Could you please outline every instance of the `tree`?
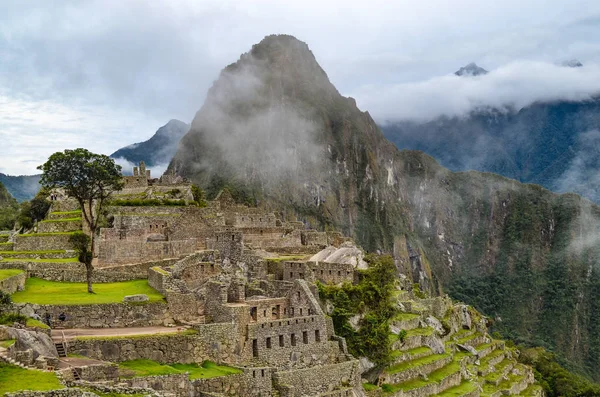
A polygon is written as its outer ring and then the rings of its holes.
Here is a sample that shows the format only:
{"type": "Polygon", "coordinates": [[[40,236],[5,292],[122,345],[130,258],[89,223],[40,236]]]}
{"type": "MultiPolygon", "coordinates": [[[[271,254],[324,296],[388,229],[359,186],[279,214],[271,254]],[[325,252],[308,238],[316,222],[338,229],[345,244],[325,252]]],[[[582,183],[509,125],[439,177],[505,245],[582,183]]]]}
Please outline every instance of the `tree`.
{"type": "MultiPolygon", "coordinates": [[[[95,253],[95,238],[99,223],[100,212],[105,201],[109,198],[113,191],[120,190],[123,186],[120,166],[107,156],[90,152],[85,149],[79,148],[72,150],[66,150],[62,152],[57,152],[50,156],[46,163],[38,167],[43,173],[40,181],[41,185],[47,188],[61,188],[70,197],[76,199],[82,209],[84,220],[90,231],[91,254],[95,253]]],[[[93,269],[91,260],[85,262],[88,288],[88,293],[93,293],[91,278],[93,269]]]]}

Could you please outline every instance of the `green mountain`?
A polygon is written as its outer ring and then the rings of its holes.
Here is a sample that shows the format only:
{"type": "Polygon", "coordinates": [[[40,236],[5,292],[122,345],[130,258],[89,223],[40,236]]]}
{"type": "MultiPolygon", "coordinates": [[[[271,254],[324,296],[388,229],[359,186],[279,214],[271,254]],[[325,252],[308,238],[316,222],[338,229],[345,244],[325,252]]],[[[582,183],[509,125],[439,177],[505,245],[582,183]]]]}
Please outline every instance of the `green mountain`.
{"type": "Polygon", "coordinates": [[[15,220],[18,214],[18,204],[16,200],[8,191],[4,185],[0,181],[0,230],[9,230],[13,228],[15,220]]]}
{"type": "Polygon", "coordinates": [[[493,319],[495,329],[516,340],[545,346],[558,352],[580,371],[595,379],[600,379],[600,247],[597,240],[600,229],[600,207],[574,194],[557,195],[539,186],[523,184],[497,175],[477,172],[451,172],[423,152],[399,150],[386,139],[369,114],[358,109],[354,100],[340,95],[317,62],[306,44],[290,36],[267,36],[237,61],[223,70],[211,89],[170,165],[170,169],[200,185],[212,196],[225,185],[241,200],[249,201],[320,228],[336,228],[352,236],[368,251],[380,250],[394,253],[396,264],[424,289],[437,293],[443,290],[481,310],[493,319]]]}
{"type": "Polygon", "coordinates": [[[31,200],[41,188],[39,182],[41,175],[27,175],[13,176],[0,173],[0,182],[3,183],[10,194],[19,202],[31,200]]]}
{"type": "Polygon", "coordinates": [[[166,164],[171,160],[177,149],[180,138],[187,133],[189,129],[189,125],[179,120],[170,120],[167,124],[159,128],[153,136],[146,141],[130,145],[120,149],[109,156],[116,159],[122,158],[136,165],[141,161],[145,162],[147,166],[152,167],[157,165],[166,164]]]}

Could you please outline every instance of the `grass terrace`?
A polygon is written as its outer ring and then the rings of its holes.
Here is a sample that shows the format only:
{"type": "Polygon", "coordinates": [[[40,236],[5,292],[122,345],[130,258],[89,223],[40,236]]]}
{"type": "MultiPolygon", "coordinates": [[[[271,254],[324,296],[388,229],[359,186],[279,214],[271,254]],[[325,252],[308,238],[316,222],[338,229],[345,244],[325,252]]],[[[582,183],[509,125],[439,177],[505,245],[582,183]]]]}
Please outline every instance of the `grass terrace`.
{"type": "Polygon", "coordinates": [[[24,272],[23,270],[17,269],[0,269],[0,280],[2,280],[15,276],[24,272]]]}
{"type": "Polygon", "coordinates": [[[74,231],[70,232],[55,232],[37,233],[33,233],[23,234],[17,235],[20,237],[37,237],[44,236],[63,235],[72,235],[76,233],[77,233],[77,231],[74,231]]]}
{"type": "Polygon", "coordinates": [[[0,262],[20,262],[43,263],[75,263],[80,261],[77,257],[65,258],[50,258],[46,259],[28,258],[3,257],[0,262]]]}
{"type": "Polygon", "coordinates": [[[87,283],[60,282],[43,280],[38,278],[30,278],[26,281],[25,289],[12,295],[13,302],[18,303],[29,303],[53,305],[82,305],[112,303],[121,303],[125,295],[146,294],[149,298],[149,302],[158,302],[163,300],[163,296],[157,291],[150,287],[146,279],[111,283],[97,283],[93,286],[95,293],[90,295],[87,291],[87,283]]]}
{"type": "Polygon", "coordinates": [[[417,359],[400,363],[392,366],[386,369],[386,372],[392,374],[405,371],[405,370],[412,369],[426,365],[450,357],[450,354],[446,353],[444,354],[436,354],[427,356],[417,359]]]}
{"type": "Polygon", "coordinates": [[[460,371],[460,364],[456,362],[453,362],[446,366],[429,374],[428,380],[426,380],[419,378],[406,382],[398,384],[385,384],[381,386],[385,393],[393,394],[401,391],[407,391],[426,386],[433,383],[437,383],[449,376],[460,371]]]}
{"type": "Polygon", "coordinates": [[[58,380],[54,372],[46,372],[35,370],[29,370],[16,366],[10,365],[0,362],[0,395],[21,390],[48,391],[49,390],[63,389],[64,387],[58,380]]]}
{"type": "Polygon", "coordinates": [[[153,376],[158,375],[178,374],[189,373],[190,380],[199,379],[212,378],[216,377],[242,373],[240,369],[225,366],[221,366],[211,361],[204,361],[201,365],[195,364],[176,364],[164,365],[151,360],[132,360],[119,363],[119,368],[131,371],[135,374],[131,377],[153,376]]]}
{"type": "Polygon", "coordinates": [[[62,215],[77,215],[81,216],[82,215],[82,211],[80,210],[76,210],[72,211],[65,211],[51,212],[51,214],[62,215]]]}
{"type": "Polygon", "coordinates": [[[74,218],[67,218],[53,219],[49,219],[40,221],[40,223],[48,223],[63,222],[67,222],[82,221],[82,219],[81,217],[78,217],[74,218]]]}

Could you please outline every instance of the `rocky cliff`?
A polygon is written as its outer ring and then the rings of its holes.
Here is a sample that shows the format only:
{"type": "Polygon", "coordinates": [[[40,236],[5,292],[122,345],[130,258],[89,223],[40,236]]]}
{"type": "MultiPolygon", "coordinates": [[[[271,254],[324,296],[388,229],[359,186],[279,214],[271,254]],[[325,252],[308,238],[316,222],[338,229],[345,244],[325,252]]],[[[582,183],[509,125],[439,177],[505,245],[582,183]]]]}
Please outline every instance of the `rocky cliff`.
{"type": "Polygon", "coordinates": [[[496,319],[495,327],[510,337],[555,348],[589,374],[600,374],[600,305],[596,299],[600,290],[597,235],[600,225],[600,208],[576,195],[556,195],[536,185],[526,185],[496,175],[475,172],[454,173],[440,166],[432,157],[418,151],[400,151],[385,138],[369,114],[358,109],[353,99],[342,97],[328,79],[306,44],[290,36],[269,36],[224,70],[209,92],[205,103],[194,119],[189,133],[183,137],[169,168],[199,184],[211,193],[226,185],[241,199],[252,201],[321,228],[335,227],[355,237],[365,249],[394,252],[397,264],[424,288],[434,292],[444,290],[477,307],[496,319]]]}

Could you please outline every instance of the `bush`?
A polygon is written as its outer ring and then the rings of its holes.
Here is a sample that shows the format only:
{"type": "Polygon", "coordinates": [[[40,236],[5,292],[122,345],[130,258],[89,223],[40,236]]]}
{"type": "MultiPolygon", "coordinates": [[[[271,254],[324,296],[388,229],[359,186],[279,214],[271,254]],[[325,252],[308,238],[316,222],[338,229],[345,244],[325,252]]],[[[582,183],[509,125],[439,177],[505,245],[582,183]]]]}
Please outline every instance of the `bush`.
{"type": "Polygon", "coordinates": [[[391,360],[392,344],[389,320],[397,313],[397,309],[393,302],[392,294],[395,289],[396,280],[395,276],[396,270],[393,260],[390,256],[379,256],[369,255],[366,259],[369,264],[369,269],[359,271],[359,282],[355,285],[348,283],[341,286],[319,284],[319,294],[322,299],[331,301],[334,307],[331,315],[336,333],[346,338],[350,352],[354,355],[367,357],[377,364],[386,364],[391,360]],[[363,317],[359,323],[360,328],[357,332],[351,327],[348,320],[353,316],[361,313],[363,317]]]}
{"type": "Polygon", "coordinates": [[[0,305],[7,305],[11,303],[12,303],[12,299],[10,295],[10,294],[0,291],[0,305]]]}
{"type": "Polygon", "coordinates": [[[20,323],[18,324],[26,325],[28,317],[25,316],[17,313],[8,313],[0,315],[0,325],[11,325],[15,323],[20,323]]]}
{"type": "Polygon", "coordinates": [[[399,331],[398,336],[398,340],[402,343],[404,343],[405,339],[407,335],[408,334],[406,330],[403,329],[399,331]]]}

